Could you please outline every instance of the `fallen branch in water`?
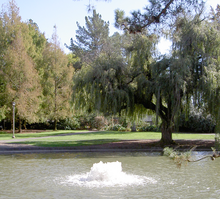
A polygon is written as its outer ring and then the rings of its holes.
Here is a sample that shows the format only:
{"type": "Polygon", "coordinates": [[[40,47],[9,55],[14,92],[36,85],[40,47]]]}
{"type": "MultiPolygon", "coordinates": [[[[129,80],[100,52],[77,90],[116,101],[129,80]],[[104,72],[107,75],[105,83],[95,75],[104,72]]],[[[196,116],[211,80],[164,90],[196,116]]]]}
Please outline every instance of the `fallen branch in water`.
{"type": "Polygon", "coordinates": [[[220,155],[216,150],[215,148],[212,148],[213,152],[213,155],[208,155],[203,157],[196,160],[191,160],[191,155],[192,151],[196,148],[196,146],[192,148],[189,151],[182,153],[176,150],[177,149],[170,148],[168,147],[164,148],[164,155],[169,157],[174,160],[174,162],[177,164],[178,168],[179,166],[180,168],[183,163],[192,162],[197,162],[207,158],[211,158],[211,160],[215,160],[216,158],[220,157],[220,155]]]}

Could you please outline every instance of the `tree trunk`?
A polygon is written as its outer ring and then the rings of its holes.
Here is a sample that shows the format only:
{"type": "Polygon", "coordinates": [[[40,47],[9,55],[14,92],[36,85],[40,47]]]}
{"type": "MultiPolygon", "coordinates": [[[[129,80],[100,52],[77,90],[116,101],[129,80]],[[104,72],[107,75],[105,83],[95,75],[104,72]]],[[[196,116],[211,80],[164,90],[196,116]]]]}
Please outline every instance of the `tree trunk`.
{"type": "Polygon", "coordinates": [[[10,120],[11,126],[11,132],[13,129],[13,115],[10,120]]]}
{"type": "Polygon", "coordinates": [[[22,121],[20,117],[19,120],[19,133],[22,133],[22,121]]]}
{"type": "Polygon", "coordinates": [[[27,129],[26,123],[27,123],[24,119],[23,126],[26,131],[27,129]]]}
{"type": "Polygon", "coordinates": [[[171,126],[170,122],[163,122],[161,128],[162,133],[161,142],[162,145],[169,145],[174,143],[174,142],[172,138],[173,127],[171,126]]]}
{"type": "Polygon", "coordinates": [[[4,119],[3,122],[3,130],[6,130],[5,121],[4,119]]]}
{"type": "Polygon", "coordinates": [[[133,132],[136,132],[136,126],[134,121],[131,128],[132,133],[133,132]]]}
{"type": "Polygon", "coordinates": [[[55,119],[54,122],[54,131],[57,131],[57,119],[55,119]]]}

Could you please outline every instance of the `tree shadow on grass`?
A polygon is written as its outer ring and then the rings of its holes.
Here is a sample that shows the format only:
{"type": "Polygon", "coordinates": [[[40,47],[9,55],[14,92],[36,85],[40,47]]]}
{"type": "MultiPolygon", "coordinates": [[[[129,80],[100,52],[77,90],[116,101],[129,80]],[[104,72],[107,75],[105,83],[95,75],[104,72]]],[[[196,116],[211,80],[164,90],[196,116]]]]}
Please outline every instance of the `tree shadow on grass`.
{"type": "Polygon", "coordinates": [[[99,145],[108,143],[117,142],[121,141],[122,140],[114,139],[96,139],[94,140],[87,140],[69,141],[25,141],[21,142],[11,143],[9,144],[25,144],[38,147],[73,147],[86,146],[99,145]]]}

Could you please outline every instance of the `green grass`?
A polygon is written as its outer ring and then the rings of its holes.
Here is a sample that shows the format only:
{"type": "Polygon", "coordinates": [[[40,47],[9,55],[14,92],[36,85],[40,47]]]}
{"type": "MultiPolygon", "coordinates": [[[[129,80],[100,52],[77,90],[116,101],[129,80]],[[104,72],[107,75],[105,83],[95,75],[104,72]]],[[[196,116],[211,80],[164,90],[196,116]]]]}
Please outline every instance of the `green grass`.
{"type": "MultiPolygon", "coordinates": [[[[48,131],[50,132],[35,133],[17,134],[15,139],[11,139],[11,134],[0,134],[0,140],[6,140],[10,139],[12,140],[6,141],[9,143],[13,142],[31,145],[37,146],[52,147],[67,147],[72,146],[93,145],[113,142],[117,142],[121,140],[127,140],[150,139],[161,139],[161,132],[125,132],[107,131],[103,131],[93,132],[81,134],[77,134],[77,132],[86,132],[84,131],[48,131]],[[72,135],[67,135],[70,133],[76,133],[72,135]],[[47,136],[56,136],[54,137],[45,137],[47,136]],[[24,141],[20,139],[27,139],[24,141]]],[[[210,139],[214,140],[215,135],[211,134],[191,134],[177,133],[173,133],[173,139],[210,139]]]]}
{"type": "Polygon", "coordinates": [[[187,133],[174,133],[173,136],[174,141],[176,139],[199,139],[203,140],[212,139],[214,140],[215,136],[214,134],[203,134],[187,133]]]}
{"type": "Polygon", "coordinates": [[[97,145],[107,143],[116,142],[119,140],[102,139],[100,140],[88,140],[70,141],[33,141],[17,142],[21,144],[26,144],[34,146],[45,147],[73,147],[82,146],[97,145]]]}
{"type": "MultiPolygon", "coordinates": [[[[45,131],[38,133],[17,133],[15,134],[16,138],[17,139],[34,138],[44,137],[51,136],[61,135],[72,133],[86,132],[86,130],[61,130],[57,131],[45,131]]],[[[0,140],[7,140],[12,139],[12,133],[0,132],[0,140]]]]}

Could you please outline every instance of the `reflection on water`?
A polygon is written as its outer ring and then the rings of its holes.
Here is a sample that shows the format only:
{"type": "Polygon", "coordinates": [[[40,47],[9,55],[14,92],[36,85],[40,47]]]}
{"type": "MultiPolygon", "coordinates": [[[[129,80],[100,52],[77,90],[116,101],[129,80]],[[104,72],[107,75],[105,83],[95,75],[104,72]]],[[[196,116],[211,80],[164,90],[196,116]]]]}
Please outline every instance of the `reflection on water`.
{"type": "MultiPolygon", "coordinates": [[[[56,154],[27,154],[5,155],[0,155],[0,198],[80,198],[118,198],[207,198],[219,198],[220,190],[220,158],[213,161],[207,159],[194,163],[190,163],[185,167],[177,168],[175,164],[168,158],[162,156],[158,153],[61,153],[56,154]]],[[[195,157],[200,157],[208,153],[197,153],[195,157]]]]}

